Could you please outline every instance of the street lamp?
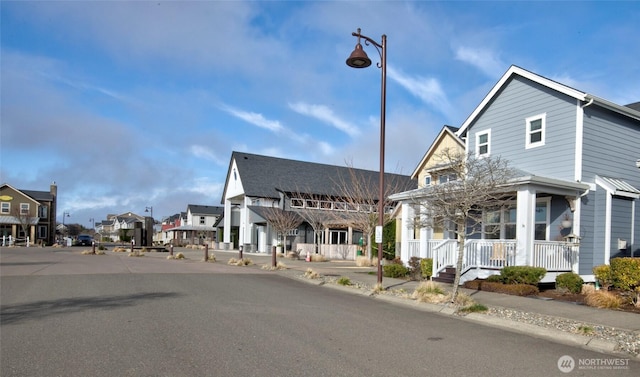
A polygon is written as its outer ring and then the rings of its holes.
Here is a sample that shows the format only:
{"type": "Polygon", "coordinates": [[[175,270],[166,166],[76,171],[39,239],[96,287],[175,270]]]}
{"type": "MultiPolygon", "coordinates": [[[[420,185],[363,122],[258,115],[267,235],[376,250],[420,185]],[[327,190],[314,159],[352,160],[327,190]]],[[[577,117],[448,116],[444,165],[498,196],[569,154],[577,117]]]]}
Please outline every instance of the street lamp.
{"type": "Polygon", "coordinates": [[[65,221],[65,217],[70,217],[70,216],[69,212],[64,211],[62,217],[62,232],[63,240],[65,235],[66,230],[65,221]]]}
{"type": "Polygon", "coordinates": [[[95,229],[95,222],[94,218],[90,218],[89,220],[92,225],[92,229],[96,230],[95,229]]]}
{"type": "Polygon", "coordinates": [[[382,284],[382,256],[383,252],[382,247],[382,231],[384,224],[384,165],[385,143],[385,128],[386,106],[386,75],[387,57],[386,44],[387,38],[385,34],[382,35],[382,43],[380,44],[368,37],[361,34],[361,28],[351,34],[359,39],[354,50],[346,61],[347,65],[353,68],[365,68],[371,65],[371,61],[364,50],[360,42],[361,38],[365,40],[366,45],[372,44],[378,52],[381,60],[377,65],[381,70],[381,102],[380,125],[380,159],[378,208],[379,224],[376,230],[376,238],[378,242],[378,261],[377,280],[378,284],[382,284]]]}
{"type": "Polygon", "coordinates": [[[153,207],[151,206],[147,207],[145,207],[145,212],[149,212],[150,213],[150,217],[153,219],[153,207]]]}

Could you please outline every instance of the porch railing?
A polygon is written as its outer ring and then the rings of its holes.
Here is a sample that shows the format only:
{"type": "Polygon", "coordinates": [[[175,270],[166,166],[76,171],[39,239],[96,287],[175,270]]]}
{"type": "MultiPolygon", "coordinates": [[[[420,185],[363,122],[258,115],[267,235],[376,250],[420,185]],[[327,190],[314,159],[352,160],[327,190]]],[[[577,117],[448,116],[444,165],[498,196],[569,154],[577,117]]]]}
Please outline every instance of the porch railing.
{"type": "MultiPolygon", "coordinates": [[[[517,261],[517,248],[515,240],[467,240],[464,249],[462,273],[471,269],[499,270],[506,266],[527,265],[538,267],[543,267],[549,272],[563,272],[572,271],[577,264],[579,254],[577,248],[568,246],[564,242],[544,241],[535,241],[533,251],[524,263],[517,261]]],[[[433,258],[433,273],[435,277],[448,266],[455,266],[457,261],[457,240],[427,240],[427,252],[419,250],[419,240],[410,247],[410,256],[428,255],[433,258]]]]}
{"type": "Polygon", "coordinates": [[[532,265],[536,267],[543,267],[547,269],[547,271],[571,271],[578,260],[578,252],[575,246],[569,246],[564,243],[548,241],[535,241],[534,246],[532,265]]]}

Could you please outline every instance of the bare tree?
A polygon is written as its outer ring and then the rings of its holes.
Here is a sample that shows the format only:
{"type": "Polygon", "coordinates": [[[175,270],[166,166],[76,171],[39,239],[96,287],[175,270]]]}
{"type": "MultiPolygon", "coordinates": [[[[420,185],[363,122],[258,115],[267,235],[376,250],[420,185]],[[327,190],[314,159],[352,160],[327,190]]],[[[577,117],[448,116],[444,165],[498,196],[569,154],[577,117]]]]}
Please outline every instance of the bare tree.
{"type": "Polygon", "coordinates": [[[21,208],[17,207],[14,207],[11,212],[13,217],[17,220],[22,230],[27,238],[29,234],[30,227],[34,225],[35,221],[37,218],[31,211],[23,212],[21,208]]]}
{"type": "Polygon", "coordinates": [[[480,158],[455,151],[450,148],[433,157],[439,159],[440,172],[448,177],[448,182],[430,185],[417,196],[415,202],[420,211],[416,220],[420,225],[435,228],[439,227],[457,234],[458,248],[455,277],[453,287],[452,301],[456,300],[458,292],[463,261],[465,242],[470,236],[481,231],[481,224],[486,211],[500,209],[513,199],[506,187],[508,183],[515,175],[515,170],[510,167],[508,161],[497,157],[484,157],[480,158]]]}
{"type": "MultiPolygon", "coordinates": [[[[296,212],[290,211],[286,211],[277,207],[264,207],[263,214],[266,220],[278,235],[282,237],[282,238],[286,246],[286,237],[288,232],[299,227],[303,220],[296,212]]],[[[276,257],[275,253],[272,253],[272,266],[276,268],[276,257]]]]}
{"type": "MultiPolygon", "coordinates": [[[[353,168],[352,164],[347,161],[348,173],[344,176],[340,175],[334,179],[339,188],[340,198],[344,201],[345,211],[336,213],[335,221],[345,223],[358,230],[362,231],[367,247],[367,254],[372,258],[370,238],[379,222],[378,212],[379,192],[379,174],[353,168]]],[[[383,214],[383,222],[386,226],[393,218],[388,210],[396,203],[387,198],[392,194],[409,190],[412,183],[408,177],[396,174],[385,174],[385,178],[383,206],[385,210],[383,214]]]]}

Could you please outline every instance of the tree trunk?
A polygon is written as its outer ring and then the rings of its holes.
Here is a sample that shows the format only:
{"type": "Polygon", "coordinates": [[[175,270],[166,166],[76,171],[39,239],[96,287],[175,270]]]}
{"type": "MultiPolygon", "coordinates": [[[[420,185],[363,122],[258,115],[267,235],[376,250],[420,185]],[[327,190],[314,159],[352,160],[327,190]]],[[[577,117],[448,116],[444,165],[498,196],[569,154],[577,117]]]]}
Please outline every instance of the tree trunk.
{"type": "Polygon", "coordinates": [[[459,234],[458,239],[458,252],[456,264],[455,278],[454,278],[452,295],[451,300],[452,303],[455,303],[458,295],[460,281],[463,262],[465,243],[465,237],[459,234]]]}

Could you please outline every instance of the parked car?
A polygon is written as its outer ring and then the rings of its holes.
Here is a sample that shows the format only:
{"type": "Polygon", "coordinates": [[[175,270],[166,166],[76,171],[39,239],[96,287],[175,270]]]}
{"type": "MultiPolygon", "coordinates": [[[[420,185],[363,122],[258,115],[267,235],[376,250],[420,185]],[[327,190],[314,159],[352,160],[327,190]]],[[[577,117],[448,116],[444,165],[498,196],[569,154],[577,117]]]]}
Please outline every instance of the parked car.
{"type": "Polygon", "coordinates": [[[91,246],[93,242],[93,237],[92,237],[89,235],[82,234],[78,236],[74,243],[74,245],[79,246],[91,246]]]}

